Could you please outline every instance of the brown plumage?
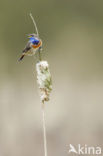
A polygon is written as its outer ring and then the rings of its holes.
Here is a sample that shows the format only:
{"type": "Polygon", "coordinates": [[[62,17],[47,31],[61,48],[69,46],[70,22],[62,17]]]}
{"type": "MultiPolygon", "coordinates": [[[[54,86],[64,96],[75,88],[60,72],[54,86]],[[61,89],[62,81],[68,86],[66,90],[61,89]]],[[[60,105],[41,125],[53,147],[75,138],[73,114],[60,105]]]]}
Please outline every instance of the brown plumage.
{"type": "Polygon", "coordinates": [[[25,55],[23,53],[22,55],[18,61],[21,61],[24,57],[25,55]]]}
{"type": "Polygon", "coordinates": [[[20,62],[24,57],[26,52],[28,52],[31,48],[31,43],[29,41],[26,46],[22,52],[23,52],[23,53],[19,60],[20,62]]]}

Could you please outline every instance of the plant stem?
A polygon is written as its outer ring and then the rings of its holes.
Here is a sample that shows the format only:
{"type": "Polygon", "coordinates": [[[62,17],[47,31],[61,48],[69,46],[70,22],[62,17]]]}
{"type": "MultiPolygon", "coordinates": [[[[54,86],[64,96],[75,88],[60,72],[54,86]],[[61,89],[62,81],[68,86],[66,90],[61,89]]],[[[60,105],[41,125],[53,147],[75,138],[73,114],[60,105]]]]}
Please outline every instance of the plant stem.
{"type": "Polygon", "coordinates": [[[43,125],[43,132],[44,146],[44,156],[47,156],[47,142],[46,135],[46,131],[45,118],[45,114],[44,103],[42,103],[42,111],[43,125]]]}
{"type": "Polygon", "coordinates": [[[39,51],[39,61],[41,61],[42,60],[41,55],[40,49],[39,51]]]}

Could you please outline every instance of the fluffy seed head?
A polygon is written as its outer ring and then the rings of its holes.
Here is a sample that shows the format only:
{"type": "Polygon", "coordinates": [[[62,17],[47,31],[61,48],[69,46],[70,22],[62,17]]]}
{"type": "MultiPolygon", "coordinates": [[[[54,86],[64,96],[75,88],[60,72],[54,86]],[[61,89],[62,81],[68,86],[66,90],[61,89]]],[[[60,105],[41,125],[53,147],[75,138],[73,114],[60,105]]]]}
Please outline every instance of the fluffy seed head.
{"type": "Polygon", "coordinates": [[[40,97],[42,102],[44,103],[44,102],[49,100],[49,96],[52,89],[52,85],[51,76],[49,69],[49,66],[47,61],[41,61],[37,63],[36,66],[37,76],[37,80],[40,90],[40,97]]]}

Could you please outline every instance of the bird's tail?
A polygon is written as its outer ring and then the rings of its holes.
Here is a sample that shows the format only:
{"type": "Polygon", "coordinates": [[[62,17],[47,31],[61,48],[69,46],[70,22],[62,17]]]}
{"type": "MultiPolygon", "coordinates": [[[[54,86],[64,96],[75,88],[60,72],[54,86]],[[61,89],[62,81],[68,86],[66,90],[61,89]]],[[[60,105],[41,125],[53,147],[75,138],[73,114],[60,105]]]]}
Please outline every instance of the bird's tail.
{"type": "Polygon", "coordinates": [[[24,57],[25,55],[23,53],[22,55],[18,61],[21,61],[24,57]]]}

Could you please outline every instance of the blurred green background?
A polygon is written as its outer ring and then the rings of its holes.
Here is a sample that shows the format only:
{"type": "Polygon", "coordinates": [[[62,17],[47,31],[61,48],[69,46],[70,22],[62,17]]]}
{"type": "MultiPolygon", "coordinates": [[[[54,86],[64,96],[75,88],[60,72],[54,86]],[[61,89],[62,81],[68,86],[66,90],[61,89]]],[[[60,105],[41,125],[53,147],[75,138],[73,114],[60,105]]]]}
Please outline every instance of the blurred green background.
{"type": "Polygon", "coordinates": [[[38,87],[36,81],[36,73],[35,68],[36,60],[32,57],[25,57],[21,64],[17,61],[21,54],[28,40],[26,35],[33,32],[34,28],[31,20],[28,13],[32,12],[38,27],[40,36],[43,41],[43,59],[48,61],[49,63],[53,81],[53,90],[51,95],[51,99],[46,105],[46,123],[47,131],[48,155],[64,156],[68,156],[68,147],[70,143],[76,146],[80,143],[82,145],[86,144],[89,145],[102,147],[103,143],[103,0],[45,0],[1,0],[0,3],[0,69],[1,72],[0,77],[0,156],[32,156],[37,155],[39,156],[44,155],[43,148],[42,125],[42,118],[38,87]]]}

